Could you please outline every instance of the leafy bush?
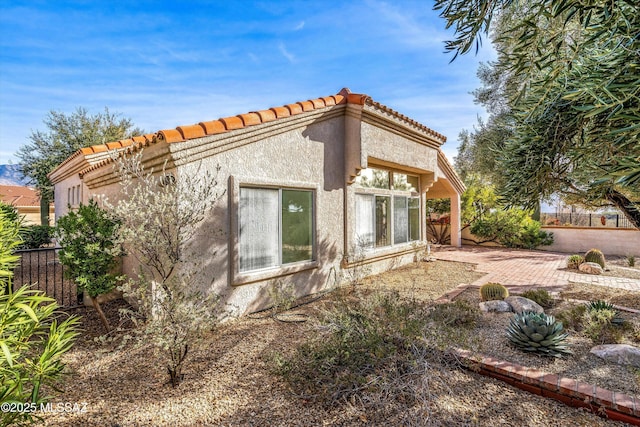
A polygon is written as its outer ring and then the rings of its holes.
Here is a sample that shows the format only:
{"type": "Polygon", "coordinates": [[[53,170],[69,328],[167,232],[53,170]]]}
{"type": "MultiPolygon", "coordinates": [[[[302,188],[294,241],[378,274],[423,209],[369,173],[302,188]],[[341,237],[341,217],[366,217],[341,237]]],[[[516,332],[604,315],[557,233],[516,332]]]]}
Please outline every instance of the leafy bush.
{"type": "Polygon", "coordinates": [[[54,228],[47,225],[31,225],[23,228],[20,233],[22,240],[21,249],[35,249],[47,246],[51,244],[54,232],[54,228]]]}
{"type": "MultiPolygon", "coordinates": [[[[49,399],[43,393],[43,386],[53,387],[60,378],[65,366],[60,359],[63,354],[70,349],[77,334],[77,318],[71,317],[58,324],[56,317],[60,314],[54,300],[39,292],[28,290],[27,285],[13,292],[12,287],[12,271],[18,258],[11,253],[20,244],[19,225],[0,210],[0,403],[42,404],[49,399]]],[[[0,425],[22,424],[32,422],[34,417],[28,412],[9,412],[1,411],[0,416],[0,425]]]]}
{"type": "Polygon", "coordinates": [[[552,306],[554,300],[551,294],[547,290],[543,289],[536,289],[532,290],[527,290],[520,295],[535,302],[541,306],[547,308],[552,306]]]}
{"type": "Polygon", "coordinates": [[[494,210],[484,214],[481,218],[476,219],[471,225],[470,231],[474,235],[482,239],[482,242],[494,242],[499,243],[507,247],[533,249],[539,246],[551,245],[553,242],[553,234],[541,230],[540,223],[531,219],[528,212],[520,209],[512,208],[505,210],[494,210]]]}
{"type": "Polygon", "coordinates": [[[118,236],[120,221],[111,213],[99,207],[95,200],[90,200],[87,205],[80,204],[77,212],[71,211],[66,215],[58,219],[55,234],[62,248],[59,252],[60,261],[65,267],[65,275],[76,282],[79,292],[84,292],[89,296],[107,330],[111,329],[97,299],[99,295],[112,291],[117,285],[119,278],[113,271],[117,264],[118,258],[123,253],[118,236]]]}
{"type": "Polygon", "coordinates": [[[578,254],[570,255],[567,261],[567,268],[576,269],[583,263],[585,262],[585,260],[583,256],[578,254]]]}
{"type": "Polygon", "coordinates": [[[542,356],[561,357],[565,355],[572,354],[565,342],[568,334],[564,332],[563,324],[559,322],[552,316],[543,313],[527,312],[514,315],[507,330],[509,340],[516,347],[526,352],[530,352],[538,354],[542,356]]]}

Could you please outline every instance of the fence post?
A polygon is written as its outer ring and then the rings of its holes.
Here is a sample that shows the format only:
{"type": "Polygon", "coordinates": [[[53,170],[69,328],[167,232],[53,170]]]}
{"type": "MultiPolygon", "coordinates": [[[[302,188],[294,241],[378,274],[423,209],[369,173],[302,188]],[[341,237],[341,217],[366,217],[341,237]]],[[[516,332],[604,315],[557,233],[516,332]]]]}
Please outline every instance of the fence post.
{"type": "Polygon", "coordinates": [[[616,214],[616,228],[620,227],[619,226],[619,214],[616,214]]]}

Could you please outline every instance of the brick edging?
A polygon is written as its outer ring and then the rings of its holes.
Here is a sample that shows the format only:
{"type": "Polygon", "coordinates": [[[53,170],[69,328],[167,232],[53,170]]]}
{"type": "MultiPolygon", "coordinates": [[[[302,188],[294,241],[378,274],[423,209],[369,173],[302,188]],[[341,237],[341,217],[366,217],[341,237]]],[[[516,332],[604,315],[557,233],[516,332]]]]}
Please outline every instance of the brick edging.
{"type": "Polygon", "coordinates": [[[474,354],[472,351],[457,349],[454,354],[463,361],[463,366],[475,372],[500,380],[520,389],[545,397],[552,398],[570,406],[587,409],[597,415],[616,421],[620,421],[640,427],[640,399],[623,393],[610,391],[591,384],[580,382],[574,379],[560,376],[487,356],[474,354]]]}
{"type": "Polygon", "coordinates": [[[440,304],[443,303],[451,302],[452,300],[463,292],[471,286],[468,284],[464,284],[464,283],[457,286],[452,290],[441,296],[433,302],[440,304]]]}

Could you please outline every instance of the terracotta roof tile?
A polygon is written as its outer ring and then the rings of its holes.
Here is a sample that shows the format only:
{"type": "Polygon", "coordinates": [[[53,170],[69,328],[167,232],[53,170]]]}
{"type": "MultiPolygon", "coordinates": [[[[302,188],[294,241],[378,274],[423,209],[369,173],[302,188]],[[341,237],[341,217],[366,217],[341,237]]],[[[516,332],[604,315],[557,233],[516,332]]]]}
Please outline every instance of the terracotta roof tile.
{"type": "Polygon", "coordinates": [[[29,187],[9,185],[0,185],[0,199],[4,203],[18,207],[19,206],[40,206],[40,199],[37,190],[29,187]]]}
{"type": "Polygon", "coordinates": [[[320,98],[316,98],[318,99],[313,99],[309,101],[313,104],[314,109],[324,108],[326,105],[324,101],[320,98]]]}
{"type": "Polygon", "coordinates": [[[182,135],[185,140],[198,138],[206,135],[205,128],[198,124],[199,125],[179,126],[177,129],[182,135]]]}
{"type": "Polygon", "coordinates": [[[289,109],[283,106],[284,107],[276,107],[269,109],[274,112],[277,118],[287,117],[291,115],[291,113],[289,109]]]}
{"type": "Polygon", "coordinates": [[[133,143],[145,143],[147,142],[147,138],[146,135],[141,135],[143,136],[136,136],[132,138],[131,139],[133,143]]]}
{"type": "Polygon", "coordinates": [[[108,147],[104,144],[100,144],[102,145],[98,145],[92,146],[94,154],[95,153],[105,152],[108,151],[108,147]]]}
{"type": "Polygon", "coordinates": [[[216,134],[221,133],[226,131],[226,127],[225,127],[224,123],[219,120],[213,120],[215,121],[200,122],[199,124],[205,129],[205,133],[208,135],[216,134]]]}
{"type": "Polygon", "coordinates": [[[331,106],[336,105],[336,100],[334,96],[329,96],[327,97],[323,97],[321,98],[325,104],[327,106],[331,106]]]}
{"type": "Polygon", "coordinates": [[[244,126],[241,118],[237,116],[235,116],[231,117],[222,118],[219,120],[224,123],[226,130],[233,130],[241,128],[244,126]]]}
{"type": "Polygon", "coordinates": [[[168,143],[183,141],[183,137],[181,133],[176,129],[170,129],[168,130],[162,130],[157,133],[157,137],[160,141],[164,141],[168,143]]]}
{"type": "Polygon", "coordinates": [[[121,141],[117,141],[115,142],[111,142],[106,144],[107,148],[110,150],[118,149],[123,147],[123,145],[121,141]]]}
{"type": "Polygon", "coordinates": [[[292,115],[301,114],[303,111],[302,107],[300,104],[296,103],[297,104],[289,104],[285,105],[289,110],[291,114],[292,115]]]}
{"type": "Polygon", "coordinates": [[[256,113],[249,113],[245,114],[242,114],[237,117],[240,117],[244,125],[244,126],[248,126],[260,124],[262,122],[261,119],[260,115],[256,113]]]}
{"type": "Polygon", "coordinates": [[[262,110],[255,113],[259,115],[262,122],[267,122],[276,120],[276,113],[272,110],[262,110]]]}
{"type": "Polygon", "coordinates": [[[94,152],[92,147],[85,147],[80,149],[81,153],[85,155],[93,154],[93,152],[94,152]]]}
{"type": "Polygon", "coordinates": [[[305,112],[314,110],[315,108],[314,104],[310,101],[304,101],[296,103],[301,106],[303,111],[305,112]]]}

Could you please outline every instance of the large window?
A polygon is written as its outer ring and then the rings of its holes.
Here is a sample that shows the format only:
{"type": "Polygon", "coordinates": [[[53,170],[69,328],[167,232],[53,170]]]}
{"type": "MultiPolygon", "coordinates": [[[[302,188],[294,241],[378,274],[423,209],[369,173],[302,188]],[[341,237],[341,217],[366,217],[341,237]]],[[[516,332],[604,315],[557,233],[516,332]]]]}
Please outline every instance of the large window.
{"type": "Polygon", "coordinates": [[[362,189],[356,195],[356,245],[363,247],[380,247],[420,240],[420,199],[417,195],[419,184],[418,177],[411,175],[379,169],[369,168],[363,170],[356,180],[356,186],[362,189]]]}
{"type": "Polygon", "coordinates": [[[240,187],[239,223],[239,252],[240,272],[249,271],[279,266],[302,261],[309,261],[313,259],[313,233],[314,225],[313,192],[306,190],[274,189],[240,187]]]}

